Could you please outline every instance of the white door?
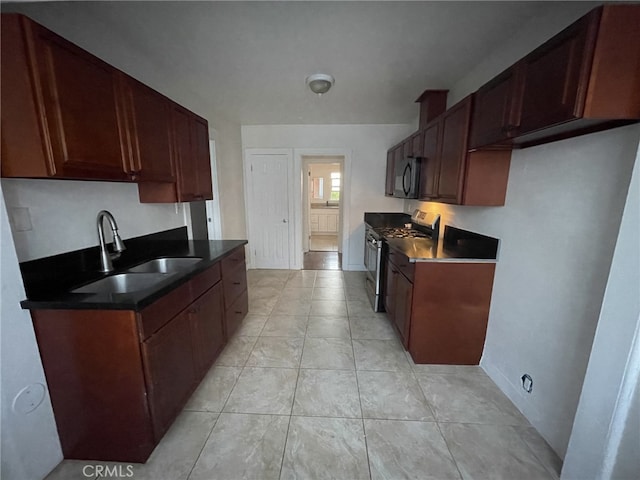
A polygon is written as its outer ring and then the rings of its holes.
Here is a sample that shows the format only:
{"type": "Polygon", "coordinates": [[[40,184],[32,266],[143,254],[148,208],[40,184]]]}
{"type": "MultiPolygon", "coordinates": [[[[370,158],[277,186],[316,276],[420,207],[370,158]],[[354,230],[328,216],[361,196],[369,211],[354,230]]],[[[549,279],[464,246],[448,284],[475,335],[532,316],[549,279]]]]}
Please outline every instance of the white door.
{"type": "Polygon", "coordinates": [[[253,268],[278,269],[290,269],[289,179],[290,154],[282,153],[247,153],[246,159],[248,192],[249,247],[251,251],[253,268]]]}

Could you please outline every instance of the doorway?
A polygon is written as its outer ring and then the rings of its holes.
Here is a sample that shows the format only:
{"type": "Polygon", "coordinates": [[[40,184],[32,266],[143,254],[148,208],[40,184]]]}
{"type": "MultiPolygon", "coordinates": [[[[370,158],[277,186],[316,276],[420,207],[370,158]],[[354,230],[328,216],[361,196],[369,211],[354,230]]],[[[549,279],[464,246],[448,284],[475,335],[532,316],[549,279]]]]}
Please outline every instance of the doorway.
{"type": "Polygon", "coordinates": [[[304,189],[303,200],[304,224],[303,243],[304,250],[303,263],[303,269],[323,269],[341,270],[342,220],[342,210],[344,167],[344,156],[303,156],[303,164],[305,169],[307,181],[304,189]]]}

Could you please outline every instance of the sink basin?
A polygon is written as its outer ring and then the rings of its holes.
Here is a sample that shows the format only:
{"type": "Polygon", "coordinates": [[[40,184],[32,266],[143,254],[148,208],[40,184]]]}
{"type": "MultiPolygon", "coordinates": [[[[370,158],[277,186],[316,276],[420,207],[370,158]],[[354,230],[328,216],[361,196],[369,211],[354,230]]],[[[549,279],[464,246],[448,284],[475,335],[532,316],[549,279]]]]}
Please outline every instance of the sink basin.
{"type": "Polygon", "coordinates": [[[127,270],[127,272],[138,273],[160,273],[164,274],[169,273],[174,273],[191,266],[201,261],[203,258],[193,257],[164,257],[154,259],[141,264],[127,270]]]}
{"type": "Polygon", "coordinates": [[[72,290],[72,293],[126,293],[138,291],[146,289],[167,278],[167,274],[157,273],[123,273],[112,275],[83,286],[79,288],[72,290]]]}

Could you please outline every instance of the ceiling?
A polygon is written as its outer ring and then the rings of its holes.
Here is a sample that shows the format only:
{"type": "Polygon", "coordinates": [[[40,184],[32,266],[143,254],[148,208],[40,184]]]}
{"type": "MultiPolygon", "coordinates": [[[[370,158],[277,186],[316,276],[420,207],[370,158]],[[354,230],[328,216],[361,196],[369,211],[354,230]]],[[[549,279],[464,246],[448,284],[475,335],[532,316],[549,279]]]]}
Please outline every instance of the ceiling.
{"type": "Polygon", "coordinates": [[[559,7],[560,2],[255,2],[48,2],[40,4],[3,4],[3,11],[18,10],[27,14],[208,118],[219,116],[243,125],[270,124],[354,124],[413,123],[418,110],[414,102],[423,90],[450,88],[485,57],[515,34],[521,25],[533,16],[559,7]],[[313,95],[305,86],[305,77],[319,72],[332,74],[336,80],[330,92],[320,97],[313,95]],[[96,36],[91,49],[86,38],[96,36]]]}

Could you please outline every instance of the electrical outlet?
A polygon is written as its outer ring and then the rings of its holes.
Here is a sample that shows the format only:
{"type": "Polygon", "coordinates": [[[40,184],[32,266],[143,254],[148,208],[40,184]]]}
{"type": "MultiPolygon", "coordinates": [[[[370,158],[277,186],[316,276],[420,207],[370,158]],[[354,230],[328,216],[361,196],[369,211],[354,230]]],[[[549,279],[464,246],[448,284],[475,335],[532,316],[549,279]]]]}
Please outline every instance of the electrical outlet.
{"type": "Polygon", "coordinates": [[[524,389],[527,393],[531,393],[533,388],[533,381],[532,377],[528,374],[524,373],[521,378],[523,390],[524,389]]]}
{"type": "Polygon", "coordinates": [[[10,207],[8,210],[10,223],[16,232],[30,231],[33,229],[31,220],[30,215],[29,208],[25,207],[10,207]]]}

